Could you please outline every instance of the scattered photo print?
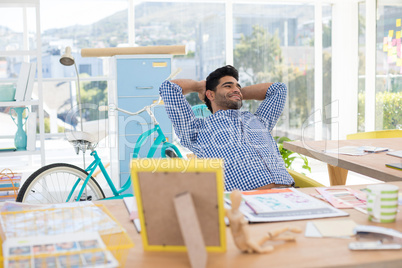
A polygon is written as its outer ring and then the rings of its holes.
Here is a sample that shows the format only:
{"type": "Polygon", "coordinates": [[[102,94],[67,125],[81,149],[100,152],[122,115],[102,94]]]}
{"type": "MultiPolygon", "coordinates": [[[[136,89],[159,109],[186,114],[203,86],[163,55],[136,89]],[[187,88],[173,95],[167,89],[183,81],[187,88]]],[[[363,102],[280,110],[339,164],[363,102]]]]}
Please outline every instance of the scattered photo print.
{"type": "Polygon", "coordinates": [[[31,266],[31,260],[29,259],[25,259],[23,260],[12,260],[8,261],[8,266],[5,267],[12,268],[30,268],[31,266]]]}
{"type": "Polygon", "coordinates": [[[75,254],[77,255],[73,255],[59,256],[58,258],[60,263],[60,267],[62,267],[77,268],[82,266],[82,263],[81,258],[79,254],[75,254]]]}
{"type": "Polygon", "coordinates": [[[66,242],[60,243],[56,243],[56,250],[59,251],[68,251],[75,250],[77,249],[77,245],[76,242],[72,241],[73,242],[66,242]]]}
{"type": "Polygon", "coordinates": [[[50,268],[56,268],[57,266],[57,262],[55,257],[49,257],[45,258],[34,258],[34,268],[45,268],[43,267],[50,268]]]}
{"type": "Polygon", "coordinates": [[[80,244],[81,249],[89,249],[100,248],[100,246],[97,240],[86,240],[84,241],[79,241],[79,246],[80,244]]]}
{"type": "Polygon", "coordinates": [[[33,248],[33,253],[36,254],[53,253],[55,250],[55,245],[53,244],[47,244],[43,245],[35,245],[31,248],[33,248]]]}
{"type": "Polygon", "coordinates": [[[30,246],[22,246],[20,247],[12,247],[9,249],[9,253],[10,257],[12,255],[29,255],[31,253],[30,246]]]}
{"type": "Polygon", "coordinates": [[[84,253],[83,255],[85,260],[88,265],[94,265],[103,264],[107,263],[107,259],[104,253],[105,252],[95,252],[93,253],[84,253]]]}

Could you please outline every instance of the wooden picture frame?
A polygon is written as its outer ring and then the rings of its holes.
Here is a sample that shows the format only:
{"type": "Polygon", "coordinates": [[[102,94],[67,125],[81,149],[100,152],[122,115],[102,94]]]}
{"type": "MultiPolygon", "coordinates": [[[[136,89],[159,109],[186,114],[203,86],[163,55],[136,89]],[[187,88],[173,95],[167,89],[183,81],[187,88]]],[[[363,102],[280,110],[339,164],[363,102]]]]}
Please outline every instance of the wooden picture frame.
{"type": "Polygon", "coordinates": [[[192,198],[206,248],[210,252],[226,252],[226,226],[224,220],[225,212],[223,198],[224,189],[223,176],[223,161],[219,159],[194,159],[190,160],[158,158],[146,158],[142,159],[132,159],[131,164],[131,177],[138,208],[144,250],[165,251],[186,251],[186,249],[174,205],[174,198],[183,193],[190,193],[192,198]]]}

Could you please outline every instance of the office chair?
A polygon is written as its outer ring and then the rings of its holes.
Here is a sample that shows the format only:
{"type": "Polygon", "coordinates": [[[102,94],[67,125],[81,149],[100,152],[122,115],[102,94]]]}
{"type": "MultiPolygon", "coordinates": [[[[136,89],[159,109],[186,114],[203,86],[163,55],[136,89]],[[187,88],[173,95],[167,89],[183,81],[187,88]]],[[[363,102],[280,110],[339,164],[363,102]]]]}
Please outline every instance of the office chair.
{"type": "Polygon", "coordinates": [[[194,113],[197,118],[204,118],[212,114],[209,110],[205,104],[199,104],[194,106],[193,105],[192,109],[194,113]]]}
{"type": "Polygon", "coordinates": [[[303,188],[306,187],[324,187],[326,186],[322,184],[300,173],[290,169],[287,169],[287,170],[294,180],[295,182],[295,187],[303,188]]]}

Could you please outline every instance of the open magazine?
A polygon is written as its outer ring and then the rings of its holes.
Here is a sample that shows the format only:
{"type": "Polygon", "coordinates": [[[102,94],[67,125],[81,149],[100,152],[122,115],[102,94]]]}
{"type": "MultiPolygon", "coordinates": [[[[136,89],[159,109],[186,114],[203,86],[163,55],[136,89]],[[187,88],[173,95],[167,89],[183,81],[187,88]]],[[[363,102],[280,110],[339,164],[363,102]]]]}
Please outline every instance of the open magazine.
{"type": "MultiPolygon", "coordinates": [[[[267,222],[286,221],[319,218],[332,217],[347,216],[349,214],[313,197],[303,193],[293,188],[286,188],[282,189],[273,189],[242,192],[243,197],[243,201],[240,207],[240,211],[245,215],[250,222],[267,222]]],[[[230,203],[229,198],[224,198],[226,202],[230,203]]]]}

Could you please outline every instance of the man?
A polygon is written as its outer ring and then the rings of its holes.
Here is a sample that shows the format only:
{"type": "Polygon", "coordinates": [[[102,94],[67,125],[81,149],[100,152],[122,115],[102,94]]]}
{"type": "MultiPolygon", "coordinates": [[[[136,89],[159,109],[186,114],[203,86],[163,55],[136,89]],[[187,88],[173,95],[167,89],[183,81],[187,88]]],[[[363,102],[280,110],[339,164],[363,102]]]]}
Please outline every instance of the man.
{"type": "Polygon", "coordinates": [[[196,81],[188,79],[180,79],[164,82],[160,88],[160,94],[164,102],[168,115],[172,122],[176,133],[180,139],[182,145],[188,148],[199,158],[224,158],[225,189],[229,191],[236,189],[242,190],[265,189],[283,185],[290,186],[295,183],[287,171],[271,132],[283,110],[286,98],[286,86],[281,83],[266,83],[249,86],[242,88],[238,82],[238,72],[234,67],[227,65],[216,70],[209,75],[205,81],[196,81]],[[196,118],[184,96],[191,92],[197,92],[200,99],[204,101],[213,114],[206,118],[196,118]],[[263,100],[255,114],[240,110],[243,99],[263,100]]]}

